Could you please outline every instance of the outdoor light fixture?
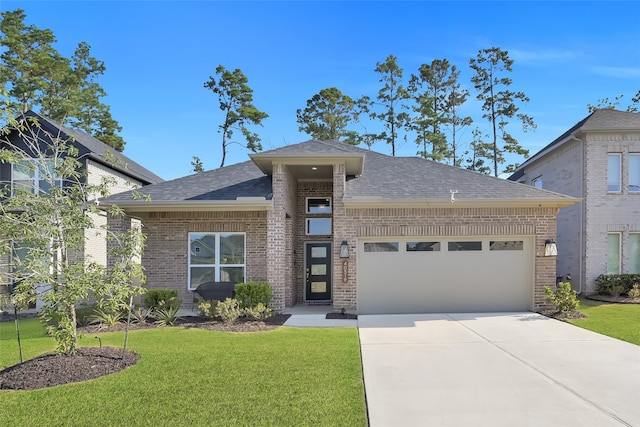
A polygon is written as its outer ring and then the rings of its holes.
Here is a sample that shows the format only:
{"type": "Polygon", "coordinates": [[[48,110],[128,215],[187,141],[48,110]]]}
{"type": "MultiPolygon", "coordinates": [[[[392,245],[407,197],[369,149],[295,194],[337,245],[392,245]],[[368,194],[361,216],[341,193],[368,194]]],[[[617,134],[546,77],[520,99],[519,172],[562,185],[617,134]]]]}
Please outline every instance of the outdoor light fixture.
{"type": "Polygon", "coordinates": [[[340,258],[349,258],[349,249],[348,242],[345,240],[343,240],[341,244],[340,251],[340,258]]]}
{"type": "Polygon", "coordinates": [[[545,239],[545,256],[556,256],[558,255],[557,250],[557,248],[555,240],[551,239],[547,239],[546,241],[545,239]]]}

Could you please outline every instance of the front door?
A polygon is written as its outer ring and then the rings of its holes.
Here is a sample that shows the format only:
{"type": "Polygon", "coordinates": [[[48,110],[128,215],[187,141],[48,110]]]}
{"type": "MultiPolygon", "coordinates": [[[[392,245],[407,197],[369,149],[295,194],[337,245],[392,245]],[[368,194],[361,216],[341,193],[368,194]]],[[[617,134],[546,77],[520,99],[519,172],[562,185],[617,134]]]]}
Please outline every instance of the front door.
{"type": "Polygon", "coordinates": [[[331,272],[332,258],[331,243],[306,243],[306,301],[326,301],[331,300],[331,272]]]}

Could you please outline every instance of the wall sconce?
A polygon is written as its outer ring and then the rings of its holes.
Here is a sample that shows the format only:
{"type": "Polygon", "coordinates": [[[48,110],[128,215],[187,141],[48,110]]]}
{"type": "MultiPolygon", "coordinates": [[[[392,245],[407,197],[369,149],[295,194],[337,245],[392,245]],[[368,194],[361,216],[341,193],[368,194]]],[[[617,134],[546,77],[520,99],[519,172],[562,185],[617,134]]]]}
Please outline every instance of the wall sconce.
{"type": "Polygon", "coordinates": [[[341,244],[340,251],[340,258],[349,258],[349,249],[348,242],[345,240],[343,240],[341,244]]]}
{"type": "Polygon", "coordinates": [[[545,239],[545,256],[556,256],[558,255],[557,250],[557,248],[555,240],[551,239],[547,239],[546,241],[545,239]]]}

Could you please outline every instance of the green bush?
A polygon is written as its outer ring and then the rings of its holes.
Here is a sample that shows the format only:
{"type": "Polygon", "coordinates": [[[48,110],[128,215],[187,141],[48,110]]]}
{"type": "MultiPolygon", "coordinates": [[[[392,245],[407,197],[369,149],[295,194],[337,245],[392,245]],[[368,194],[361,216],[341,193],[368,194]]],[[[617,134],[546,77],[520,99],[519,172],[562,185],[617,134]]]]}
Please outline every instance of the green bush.
{"type": "Polygon", "coordinates": [[[224,323],[235,323],[242,313],[238,299],[228,298],[223,301],[219,302],[215,308],[215,315],[223,320],[224,323]]]}
{"type": "Polygon", "coordinates": [[[167,326],[171,326],[181,317],[177,315],[179,311],[179,306],[164,306],[161,304],[158,308],[152,311],[152,316],[156,319],[154,323],[160,325],[167,326]]]}
{"type": "Polygon", "coordinates": [[[615,297],[619,297],[625,290],[624,286],[619,284],[616,284],[609,287],[609,295],[615,297]]]}
{"type": "MultiPolygon", "coordinates": [[[[623,290],[619,293],[628,293],[636,283],[640,283],[640,274],[615,274],[613,275],[601,275],[596,278],[595,282],[598,294],[605,295],[613,295],[611,287],[621,286],[623,290]]],[[[613,290],[616,291],[615,287],[613,290]]]]}
{"type": "Polygon", "coordinates": [[[237,300],[239,301],[242,308],[255,307],[259,304],[263,304],[265,307],[269,305],[272,295],[271,286],[266,282],[248,282],[235,285],[235,295],[237,300]]]}
{"type": "Polygon", "coordinates": [[[178,297],[178,291],[175,289],[167,289],[159,288],[157,289],[151,289],[147,290],[144,298],[144,302],[146,307],[151,310],[156,310],[157,308],[164,307],[178,308],[182,302],[178,297]]]}
{"type": "Polygon", "coordinates": [[[555,307],[557,311],[564,314],[573,312],[577,309],[579,302],[577,298],[577,292],[573,290],[570,282],[561,282],[557,284],[555,291],[546,285],[545,288],[546,300],[555,307]]]}
{"type": "Polygon", "coordinates": [[[215,311],[217,305],[217,301],[211,301],[201,300],[198,304],[198,308],[200,316],[206,318],[212,318],[216,316],[215,311]]]}
{"type": "Polygon", "coordinates": [[[91,324],[98,324],[110,327],[121,321],[123,318],[122,312],[117,311],[113,312],[103,309],[97,308],[93,310],[93,314],[89,316],[89,320],[91,324]]]}
{"type": "Polygon", "coordinates": [[[265,320],[273,316],[273,310],[269,307],[259,302],[255,307],[245,307],[241,312],[247,317],[256,320],[265,320]]]}
{"type": "Polygon", "coordinates": [[[627,293],[629,298],[631,298],[635,299],[640,298],[640,284],[637,283],[632,286],[632,288],[627,293]]]}

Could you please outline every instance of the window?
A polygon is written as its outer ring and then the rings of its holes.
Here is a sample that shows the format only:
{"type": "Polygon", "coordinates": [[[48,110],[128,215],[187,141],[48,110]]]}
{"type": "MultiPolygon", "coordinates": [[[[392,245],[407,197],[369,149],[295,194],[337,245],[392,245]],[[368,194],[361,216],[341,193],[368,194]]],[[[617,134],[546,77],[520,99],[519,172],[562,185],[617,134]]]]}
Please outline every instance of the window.
{"type": "Polygon", "coordinates": [[[608,154],[608,166],[607,170],[608,182],[608,192],[621,192],[621,154],[617,153],[618,154],[608,154]]]}
{"type": "Polygon", "coordinates": [[[201,284],[208,282],[214,282],[227,281],[241,283],[245,282],[245,233],[189,233],[189,278],[188,289],[195,289],[201,284]]]}
{"type": "Polygon", "coordinates": [[[620,274],[620,233],[608,233],[607,236],[607,274],[620,274]]]}
{"type": "Polygon", "coordinates": [[[630,233],[628,242],[629,264],[627,271],[630,274],[640,274],[640,233],[630,233]]]}
{"type": "Polygon", "coordinates": [[[628,192],[640,192],[640,153],[634,153],[629,155],[629,173],[628,192]]]}
{"type": "Polygon", "coordinates": [[[398,252],[399,246],[399,242],[373,242],[369,243],[364,243],[364,252],[398,252]]]}
{"type": "Polygon", "coordinates": [[[482,241],[460,241],[458,242],[448,242],[448,251],[482,251],[482,241]]]}
{"type": "Polygon", "coordinates": [[[60,178],[56,176],[54,168],[54,159],[26,159],[16,164],[12,164],[12,194],[19,190],[40,194],[49,194],[53,186],[61,187],[62,183],[60,178]]]}
{"type": "Polygon", "coordinates": [[[307,211],[305,212],[312,214],[331,214],[331,198],[307,198],[306,201],[307,211]]]}
{"type": "Polygon", "coordinates": [[[512,250],[523,251],[523,241],[490,241],[490,245],[489,250],[492,251],[499,251],[512,250]]]}
{"type": "Polygon", "coordinates": [[[331,218],[308,218],[306,221],[306,235],[331,235],[331,218]]]}
{"type": "Polygon", "coordinates": [[[440,251],[440,246],[441,248],[440,242],[406,242],[406,252],[419,252],[424,251],[429,252],[436,251],[440,251]]]}
{"type": "Polygon", "coordinates": [[[543,183],[542,176],[540,176],[532,180],[532,185],[536,188],[542,189],[543,187],[543,183]]]}

